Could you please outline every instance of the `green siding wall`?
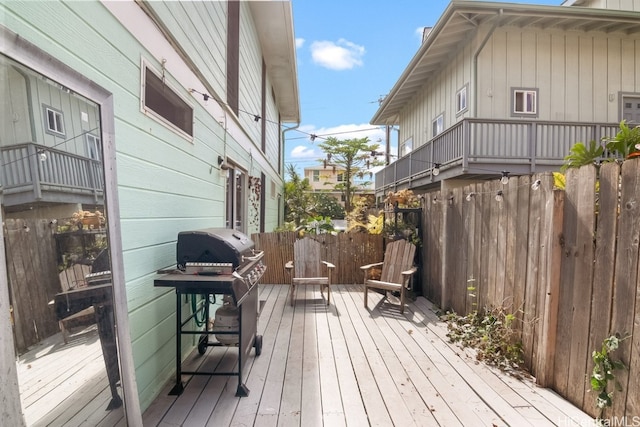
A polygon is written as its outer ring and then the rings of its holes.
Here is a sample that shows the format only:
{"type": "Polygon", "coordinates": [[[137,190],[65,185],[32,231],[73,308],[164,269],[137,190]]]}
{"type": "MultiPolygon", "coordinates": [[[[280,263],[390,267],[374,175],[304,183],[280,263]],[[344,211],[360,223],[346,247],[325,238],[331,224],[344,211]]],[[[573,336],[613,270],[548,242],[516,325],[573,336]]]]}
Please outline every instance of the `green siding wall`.
{"type": "MultiPolygon", "coordinates": [[[[162,58],[153,56],[150,47],[143,46],[102,3],[95,1],[54,2],[50,1],[26,2],[7,1],[0,5],[3,25],[114,94],[118,191],[127,294],[137,385],[143,411],[151,402],[174,373],[175,302],[173,290],[153,287],[156,270],[175,265],[175,242],[178,231],[225,225],[225,181],[217,166],[217,156],[226,154],[253,176],[266,175],[265,186],[275,181],[282,188],[282,178],[278,173],[278,144],[277,107],[268,88],[268,118],[277,123],[267,126],[267,154],[260,151],[260,129],[249,115],[228,119],[244,130],[233,137],[223,130],[224,119],[211,113],[168,68],[165,73],[166,82],[194,107],[194,136],[191,142],[140,111],[141,65],[143,60],[157,70],[162,69],[162,58]]],[[[150,2],[152,7],[206,80],[209,87],[224,99],[225,83],[226,2],[150,2]]],[[[241,108],[260,114],[261,52],[248,7],[242,6],[241,108]]],[[[267,232],[277,225],[277,199],[266,193],[267,232]]],[[[186,338],[183,355],[192,349],[193,341],[186,338]]],[[[253,225],[249,233],[259,231],[253,225]]]]}

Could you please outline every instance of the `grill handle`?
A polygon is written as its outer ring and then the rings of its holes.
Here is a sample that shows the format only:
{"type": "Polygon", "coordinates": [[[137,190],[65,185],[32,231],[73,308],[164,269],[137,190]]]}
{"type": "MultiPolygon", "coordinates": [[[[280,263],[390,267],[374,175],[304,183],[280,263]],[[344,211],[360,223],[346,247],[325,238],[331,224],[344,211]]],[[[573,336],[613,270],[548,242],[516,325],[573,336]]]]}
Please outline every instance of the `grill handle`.
{"type": "Polygon", "coordinates": [[[263,258],[264,254],[264,251],[261,251],[253,256],[242,256],[243,262],[245,261],[243,260],[253,261],[257,261],[263,258]]]}

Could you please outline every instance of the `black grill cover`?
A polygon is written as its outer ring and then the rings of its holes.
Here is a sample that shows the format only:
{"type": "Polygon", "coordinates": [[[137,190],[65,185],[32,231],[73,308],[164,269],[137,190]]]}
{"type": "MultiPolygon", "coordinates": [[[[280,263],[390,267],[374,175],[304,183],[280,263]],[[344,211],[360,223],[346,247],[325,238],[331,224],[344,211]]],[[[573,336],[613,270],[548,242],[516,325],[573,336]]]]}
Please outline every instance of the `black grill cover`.
{"type": "Polygon", "coordinates": [[[179,232],[177,243],[177,264],[180,269],[188,262],[232,263],[235,270],[243,261],[241,256],[252,256],[254,244],[252,240],[241,232],[235,230],[224,228],[209,228],[199,230],[179,232]]]}

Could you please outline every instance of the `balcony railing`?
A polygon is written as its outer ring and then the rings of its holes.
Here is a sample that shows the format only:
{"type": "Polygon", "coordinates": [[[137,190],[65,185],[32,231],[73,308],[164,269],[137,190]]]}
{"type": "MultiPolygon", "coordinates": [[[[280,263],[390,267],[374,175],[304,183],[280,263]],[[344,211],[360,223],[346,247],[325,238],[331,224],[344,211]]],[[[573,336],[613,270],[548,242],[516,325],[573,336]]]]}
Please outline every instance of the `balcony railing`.
{"type": "Polygon", "coordinates": [[[389,190],[432,186],[444,179],[457,178],[475,178],[494,176],[505,170],[513,174],[526,174],[559,169],[570,149],[576,142],[600,141],[604,137],[614,137],[619,129],[619,124],[505,120],[464,119],[377,173],[375,177],[376,195],[381,196],[389,190]],[[433,172],[437,164],[440,174],[436,176],[433,172]]]}
{"type": "Polygon", "coordinates": [[[0,185],[2,186],[3,204],[7,207],[38,202],[53,203],[75,203],[102,204],[104,184],[102,162],[33,143],[26,143],[0,148],[0,185]]]}

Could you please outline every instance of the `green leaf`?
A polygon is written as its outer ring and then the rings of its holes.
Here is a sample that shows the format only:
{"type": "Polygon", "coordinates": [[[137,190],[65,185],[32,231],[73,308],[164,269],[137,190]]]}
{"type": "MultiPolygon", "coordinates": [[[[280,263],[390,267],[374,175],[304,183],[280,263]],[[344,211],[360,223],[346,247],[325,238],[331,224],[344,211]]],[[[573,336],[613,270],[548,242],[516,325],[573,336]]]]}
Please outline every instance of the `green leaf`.
{"type": "Polygon", "coordinates": [[[575,168],[594,163],[604,155],[604,147],[600,145],[594,140],[591,140],[588,146],[581,142],[578,142],[571,147],[570,152],[564,159],[565,161],[561,169],[563,171],[569,168],[575,168]]]}

